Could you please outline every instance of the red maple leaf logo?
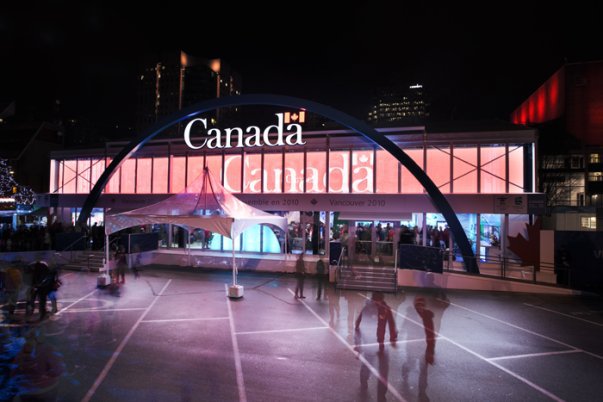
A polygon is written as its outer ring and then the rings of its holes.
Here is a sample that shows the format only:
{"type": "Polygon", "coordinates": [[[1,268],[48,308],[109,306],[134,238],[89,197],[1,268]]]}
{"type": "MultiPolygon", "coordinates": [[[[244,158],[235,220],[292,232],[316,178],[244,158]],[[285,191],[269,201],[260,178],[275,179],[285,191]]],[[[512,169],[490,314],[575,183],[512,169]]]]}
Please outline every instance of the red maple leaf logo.
{"type": "Polygon", "coordinates": [[[521,261],[521,266],[534,266],[537,271],[539,269],[540,257],[540,237],[541,221],[539,217],[532,226],[526,222],[526,227],[528,236],[527,240],[521,233],[514,237],[508,235],[509,244],[508,249],[517,255],[521,261]]]}

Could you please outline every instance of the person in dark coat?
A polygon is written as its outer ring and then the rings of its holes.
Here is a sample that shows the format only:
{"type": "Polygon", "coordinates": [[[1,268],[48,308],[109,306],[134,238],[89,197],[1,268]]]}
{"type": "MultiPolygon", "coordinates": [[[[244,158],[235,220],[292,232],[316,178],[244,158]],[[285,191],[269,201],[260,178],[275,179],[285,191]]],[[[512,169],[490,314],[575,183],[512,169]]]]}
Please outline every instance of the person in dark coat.
{"type": "Polygon", "coordinates": [[[384,293],[375,291],[373,293],[371,301],[363,309],[359,315],[355,323],[355,327],[358,331],[363,315],[368,308],[372,309],[376,309],[377,317],[377,338],[379,345],[379,349],[383,351],[386,328],[387,324],[389,327],[390,342],[395,343],[397,339],[398,332],[397,332],[395,323],[391,309],[384,300],[384,293]]]}
{"type": "Polygon", "coordinates": [[[306,297],[303,295],[304,287],[304,283],[306,271],[303,257],[305,256],[301,253],[296,263],[296,271],[297,285],[295,291],[295,298],[299,298],[303,299],[306,297]]]}

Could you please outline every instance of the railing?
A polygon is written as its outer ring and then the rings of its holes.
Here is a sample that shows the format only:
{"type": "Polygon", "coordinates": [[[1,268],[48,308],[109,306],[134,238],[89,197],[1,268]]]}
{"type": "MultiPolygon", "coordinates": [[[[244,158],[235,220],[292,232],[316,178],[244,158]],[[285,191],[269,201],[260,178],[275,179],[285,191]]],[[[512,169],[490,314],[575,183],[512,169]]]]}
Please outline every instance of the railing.
{"type": "MultiPolygon", "coordinates": [[[[571,271],[567,268],[561,267],[552,263],[541,262],[537,264],[526,265],[519,259],[511,257],[495,256],[497,257],[474,257],[479,267],[481,276],[517,280],[533,283],[566,284],[571,283],[569,276],[571,271]],[[551,274],[551,279],[555,278],[555,275],[564,275],[564,281],[557,277],[555,281],[546,281],[539,279],[539,273],[542,275],[551,274]]],[[[445,257],[443,262],[444,266],[444,271],[460,273],[465,272],[462,260],[454,260],[450,265],[450,260],[446,258],[448,250],[442,251],[445,257]]]]}
{"type": "Polygon", "coordinates": [[[342,264],[344,255],[346,251],[346,246],[342,246],[341,248],[340,255],[338,256],[336,268],[335,283],[339,282],[341,277],[342,264]]]}
{"type": "Polygon", "coordinates": [[[83,236],[79,237],[62,250],[54,253],[55,258],[60,258],[70,263],[74,261],[74,256],[73,258],[74,251],[82,251],[80,250],[73,250],[74,246],[82,241],[83,238],[85,242],[86,235],[81,235],[83,236]],[[64,257],[62,253],[69,252],[69,258],[64,257]]]}

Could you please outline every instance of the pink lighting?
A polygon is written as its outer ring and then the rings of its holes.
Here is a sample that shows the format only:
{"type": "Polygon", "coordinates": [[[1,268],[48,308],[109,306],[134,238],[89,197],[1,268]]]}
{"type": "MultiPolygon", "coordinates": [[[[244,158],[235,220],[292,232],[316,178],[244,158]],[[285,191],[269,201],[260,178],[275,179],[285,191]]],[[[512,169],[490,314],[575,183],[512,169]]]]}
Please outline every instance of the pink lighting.
{"type": "MultiPolygon", "coordinates": [[[[216,177],[220,177],[225,188],[235,193],[344,193],[365,193],[396,194],[400,184],[401,194],[423,194],[423,188],[410,172],[386,151],[369,149],[352,151],[346,150],[297,152],[285,152],[283,165],[283,152],[276,152],[236,154],[195,155],[164,157],[143,157],[126,160],[111,178],[104,193],[115,194],[156,194],[177,193],[199,176],[205,164],[216,177]]],[[[451,159],[449,147],[433,147],[426,150],[427,173],[442,192],[477,193],[477,147],[459,147],[453,149],[452,172],[450,171],[451,159]]],[[[85,194],[98,179],[105,169],[105,161],[101,159],[80,159],[57,162],[57,192],[85,194]]],[[[480,191],[484,193],[506,193],[505,168],[505,146],[482,146],[481,151],[481,162],[480,191]]],[[[523,192],[524,159],[522,146],[512,145],[509,149],[509,193],[523,192]]],[[[420,148],[404,150],[419,166],[423,166],[424,150],[420,148]]]]}

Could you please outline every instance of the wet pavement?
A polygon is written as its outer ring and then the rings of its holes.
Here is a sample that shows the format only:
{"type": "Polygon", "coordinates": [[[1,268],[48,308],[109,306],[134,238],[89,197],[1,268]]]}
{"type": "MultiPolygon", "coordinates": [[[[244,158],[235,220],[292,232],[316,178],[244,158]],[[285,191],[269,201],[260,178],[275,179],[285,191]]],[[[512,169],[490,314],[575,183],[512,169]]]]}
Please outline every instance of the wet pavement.
{"type": "Polygon", "coordinates": [[[64,272],[59,293],[59,313],[44,321],[25,316],[21,305],[13,321],[4,320],[0,328],[2,378],[0,400],[9,400],[12,393],[40,392],[58,401],[467,401],[601,400],[603,388],[603,300],[599,297],[457,291],[437,289],[402,289],[396,294],[385,294],[383,300],[369,292],[325,290],[327,299],[316,300],[317,282],[311,277],[305,280],[305,299],[293,298],[297,280],[291,275],[240,273],[238,282],[246,287],[243,299],[233,300],[225,296],[232,273],[223,271],[207,271],[163,268],[146,268],[136,280],[131,274],[117,292],[107,288],[96,288],[96,273],[64,272]],[[391,309],[395,330],[390,332],[387,310],[391,309]],[[362,319],[357,330],[356,321],[361,311],[362,319]]]}

